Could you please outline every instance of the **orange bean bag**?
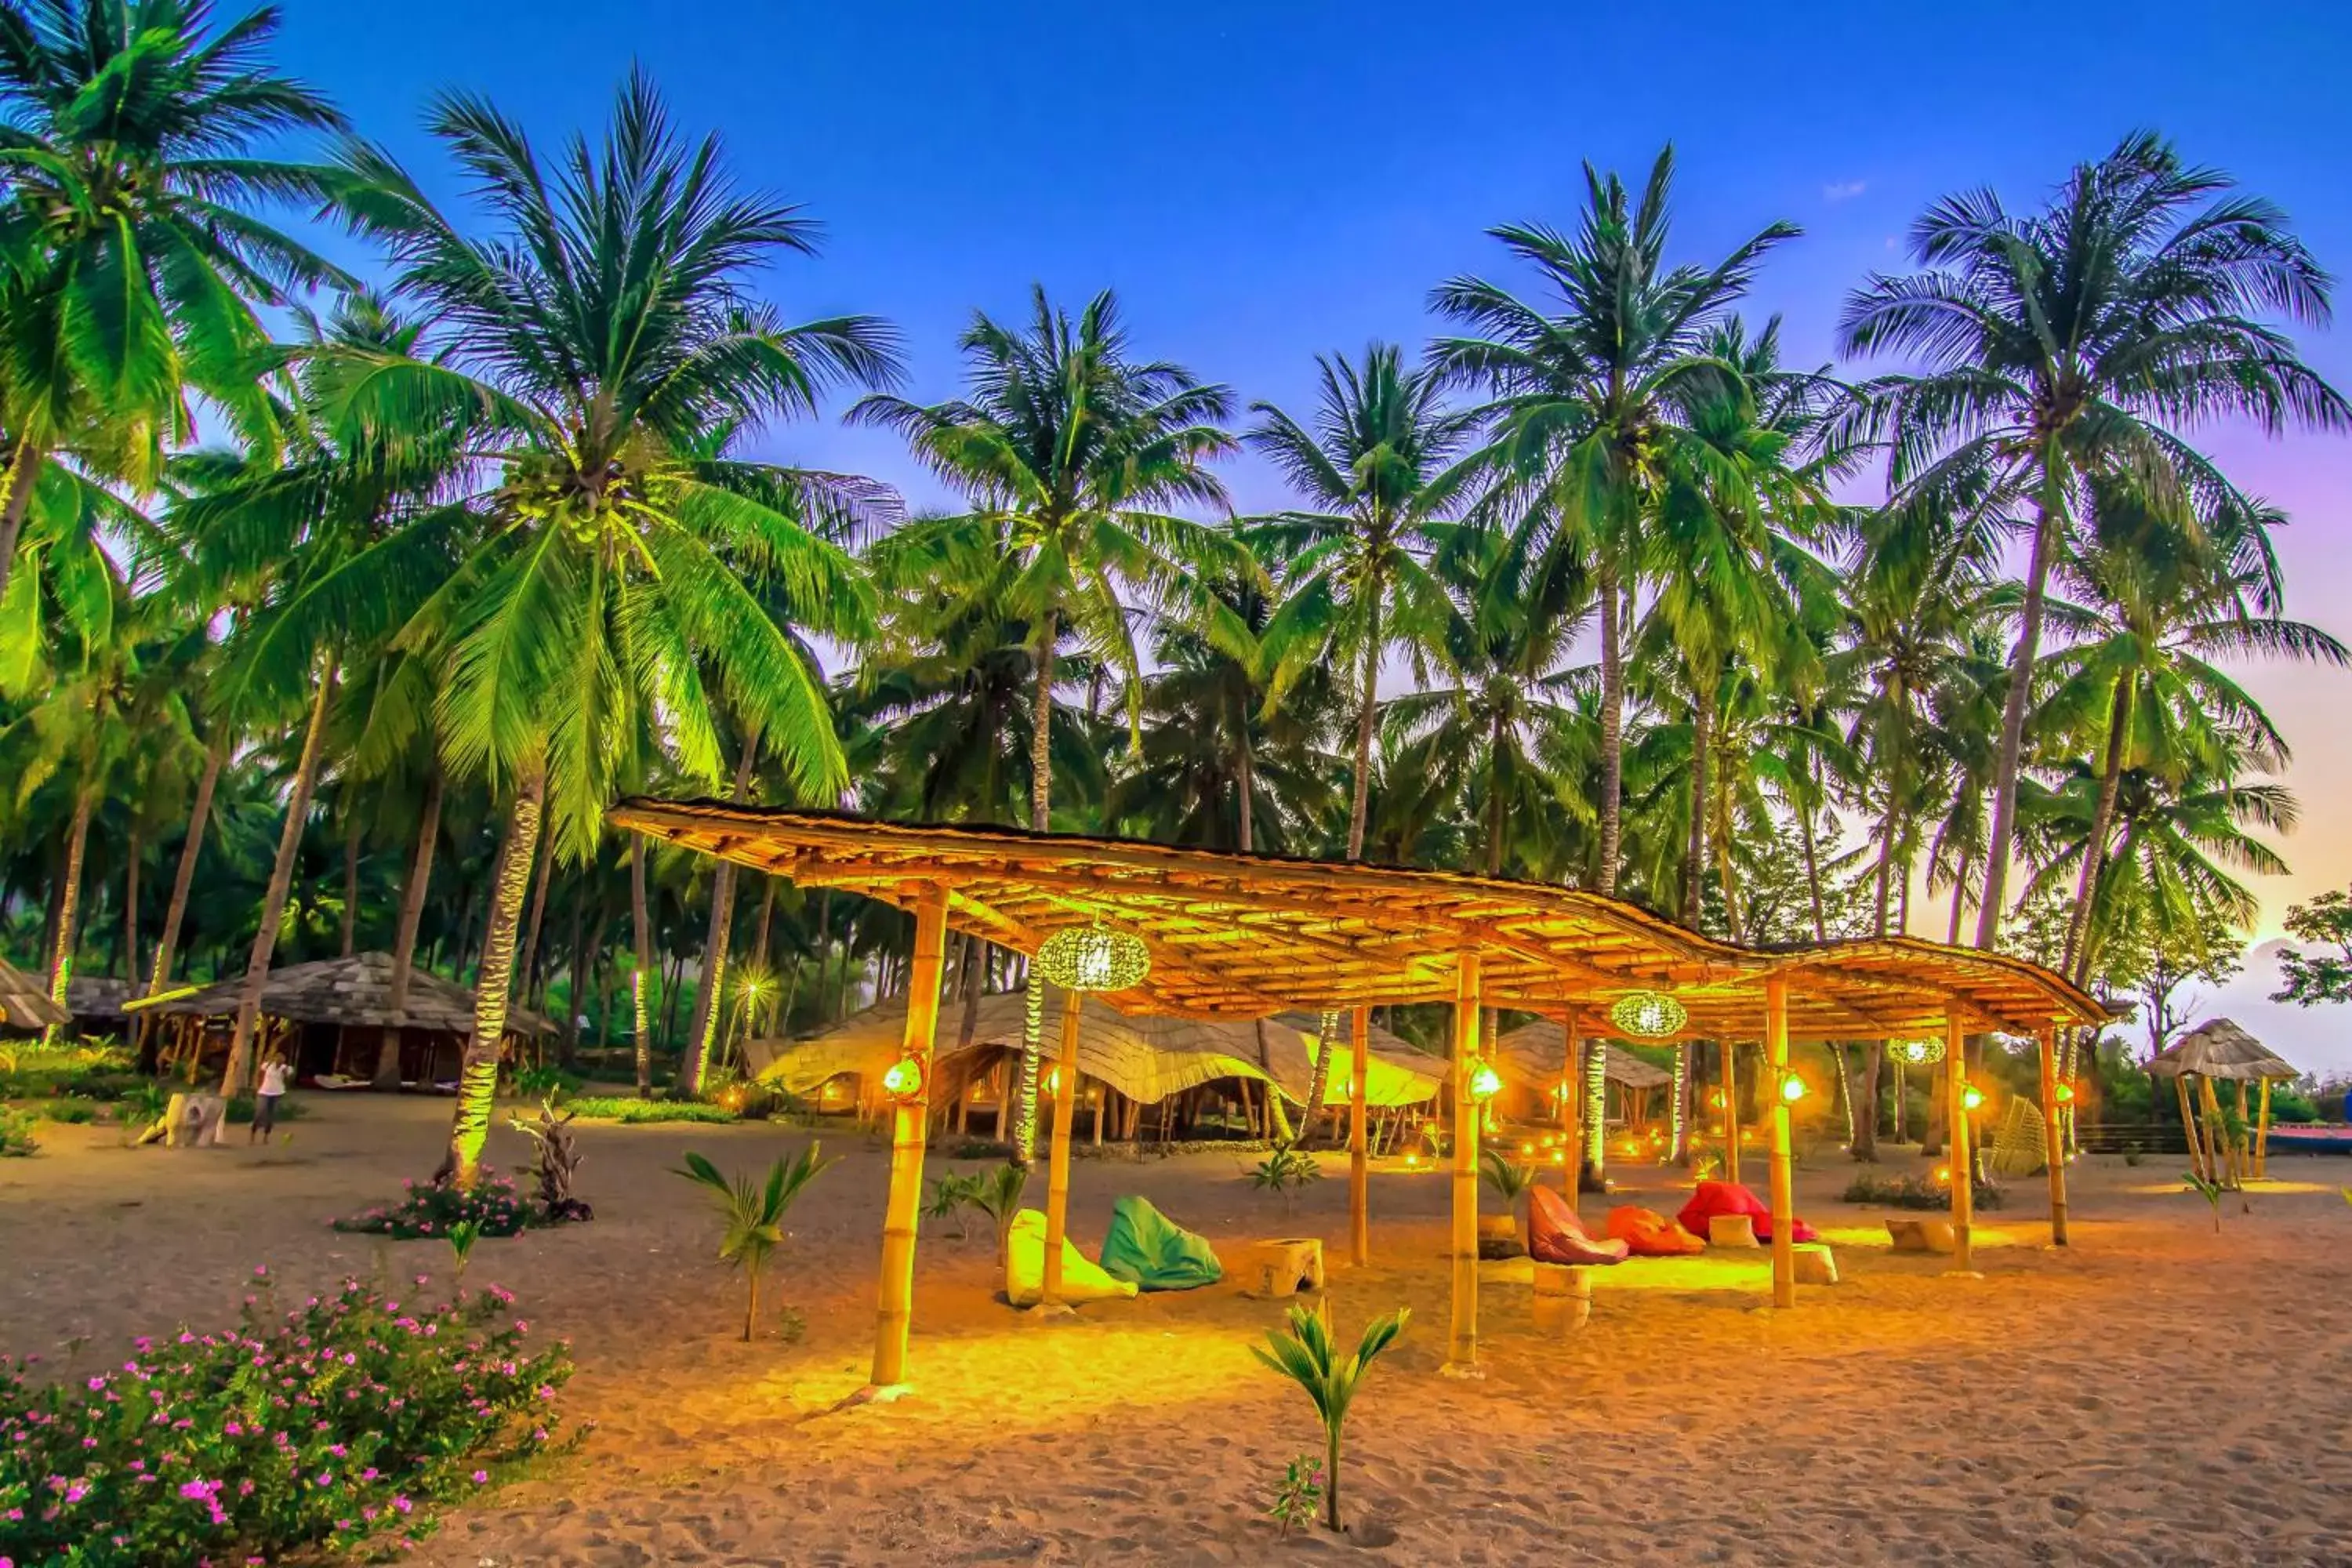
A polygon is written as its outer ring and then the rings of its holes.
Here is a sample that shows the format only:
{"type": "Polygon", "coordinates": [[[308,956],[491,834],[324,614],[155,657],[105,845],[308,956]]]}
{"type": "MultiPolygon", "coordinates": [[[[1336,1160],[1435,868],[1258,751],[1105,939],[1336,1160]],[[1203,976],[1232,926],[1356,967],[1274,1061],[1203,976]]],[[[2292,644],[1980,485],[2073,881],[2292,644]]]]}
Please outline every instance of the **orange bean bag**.
{"type": "Polygon", "coordinates": [[[1608,1265],[1622,1261],[1630,1252],[1623,1240],[1592,1238],[1584,1229],[1565,1194],[1545,1186],[1529,1187],[1529,1255],[1538,1262],[1564,1265],[1608,1265]]]}
{"type": "MultiPolygon", "coordinates": [[[[1754,1233],[1759,1243],[1771,1240],[1772,1219],[1769,1205],[1743,1184],[1719,1181],[1701,1181],[1689,1202],[1678,1212],[1677,1222],[1695,1237],[1704,1239],[1709,1233],[1709,1222],[1715,1215],[1745,1214],[1752,1217],[1754,1233]]],[[[1797,1243],[1809,1243],[1819,1239],[1813,1228],[1801,1219],[1791,1219],[1791,1238],[1797,1243]]]]}
{"type": "Polygon", "coordinates": [[[1628,1204],[1611,1209],[1604,1227],[1606,1236],[1624,1241],[1633,1257],[1673,1257],[1695,1255],[1705,1251],[1706,1242],[1682,1228],[1679,1224],[1658,1212],[1628,1204]]]}

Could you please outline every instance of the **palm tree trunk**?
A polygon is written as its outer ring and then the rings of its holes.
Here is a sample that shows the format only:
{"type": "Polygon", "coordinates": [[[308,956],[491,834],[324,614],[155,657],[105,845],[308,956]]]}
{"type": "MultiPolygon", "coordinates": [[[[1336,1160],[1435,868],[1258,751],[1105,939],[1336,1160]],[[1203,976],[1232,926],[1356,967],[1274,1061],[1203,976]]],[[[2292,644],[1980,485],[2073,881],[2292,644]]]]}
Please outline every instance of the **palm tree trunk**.
{"type": "Polygon", "coordinates": [[[2042,478],[2039,507],[2017,640],[2011,662],[2000,739],[1996,759],[1984,889],[1979,910],[1975,945],[1981,950],[1995,947],[2005,902],[2005,885],[2013,838],[2017,784],[2021,763],[2023,732],[2044,607],[2047,578],[2063,524],[2063,471],[2056,435],[2047,437],[2041,456],[2042,478]]]}
{"type": "MultiPolygon", "coordinates": [[[[226,763],[226,742],[218,741],[207,748],[205,766],[191,809],[185,837],[149,982],[142,994],[152,994],[167,987],[173,976],[179,940],[219,775],[226,763]]],[[[149,1027],[149,1016],[142,1015],[142,1041],[149,1027]]]]}
{"type": "Polygon", "coordinates": [[[1707,837],[1708,782],[1707,777],[1708,751],[1714,707],[1711,692],[1699,692],[1694,681],[1690,820],[1684,874],[1681,921],[1685,927],[1696,930],[1699,921],[1707,837]]]}
{"type": "Polygon", "coordinates": [[[354,805],[346,805],[347,819],[343,854],[342,907],[341,923],[341,956],[347,958],[352,956],[355,946],[361,838],[361,826],[354,805]]]}
{"type": "Polygon", "coordinates": [[[1371,749],[1377,705],[1377,686],[1380,647],[1380,605],[1376,593],[1369,608],[1366,637],[1360,675],[1361,686],[1354,746],[1354,765],[1347,854],[1349,862],[1360,860],[1367,823],[1371,749]]]}
{"type": "Polygon", "coordinates": [[[541,967],[540,961],[544,914],[548,900],[554,854],[539,857],[523,935],[519,951],[518,984],[514,994],[527,1000],[541,967]]]}
{"type": "Polygon", "coordinates": [[[1856,1162],[1874,1163],[1877,1157],[1877,1138],[1880,1079],[1884,1061],[1885,1043],[1874,1038],[1864,1044],[1863,1067],[1856,1090],[1851,1154],[1856,1162]]]}
{"type": "Polygon", "coordinates": [[[2113,824],[2133,711],[2135,686],[2128,671],[2118,679],[2111,710],[2110,724],[2098,795],[2078,879],[2078,887],[2065,940],[2061,972],[2080,984],[2085,981],[2093,957],[2089,934],[2091,912],[2103,870],[2104,860],[2113,824]]]}
{"type": "Polygon", "coordinates": [[[1600,576],[1601,634],[1601,786],[1600,862],[1597,871],[1596,889],[1604,896],[1614,895],[1622,836],[1622,729],[1624,689],[1620,618],[1621,587],[1613,563],[1603,564],[1600,576]]]}
{"type": "Polygon", "coordinates": [[[232,1098],[245,1089],[251,1064],[250,1055],[278,928],[289,899],[295,865],[320,763],[325,718],[340,670],[331,659],[315,691],[272,872],[239,994],[228,1059],[219,1092],[232,1098]]]}
{"type": "Polygon", "coordinates": [[[123,917],[124,921],[121,975],[127,988],[136,983],[138,965],[139,925],[142,844],[138,823],[135,815],[127,829],[123,917]]]}
{"type": "Polygon", "coordinates": [[[0,509],[0,595],[5,595],[21,536],[23,525],[45,456],[41,449],[29,436],[20,438],[5,475],[6,498],[0,509]]]}
{"type": "Polygon", "coordinates": [[[477,1180],[492,1113],[514,970],[518,931],[541,836],[545,775],[543,763],[523,774],[510,814],[509,829],[493,880],[481,967],[477,982],[474,1027],[463,1056],[457,1100],[444,1168],[456,1188],[467,1191],[477,1180]]]}
{"type": "Polygon", "coordinates": [[[393,968],[388,989],[387,1010],[395,1021],[383,1029],[373,1082],[377,1089],[396,1089],[400,1082],[402,1030],[397,1022],[406,1005],[414,971],[416,942],[436,853],[444,791],[443,777],[437,763],[429,773],[415,847],[403,889],[393,953],[393,968]]]}
{"type": "MultiPolygon", "coordinates": [[[[50,999],[60,1008],[70,1012],[68,998],[71,970],[77,944],[80,887],[84,869],[89,832],[96,803],[96,780],[87,767],[79,780],[75,804],[68,828],[56,932],[48,981],[50,999]]],[[[53,1045],[64,1032],[65,1025],[51,1025],[45,1035],[53,1045]]]]}
{"type": "Polygon", "coordinates": [[[1817,942],[1827,942],[1824,899],[1822,891],[1816,832],[1811,811],[1809,807],[1798,812],[1812,925],[1817,942]]]}
{"type": "Polygon", "coordinates": [[[1972,858],[1963,855],[1955,871],[1952,905],[1948,933],[1948,944],[1955,946],[1958,944],[1964,912],[1967,889],[1972,858]]]}
{"type": "MultiPolygon", "coordinates": [[[[1035,679],[1032,712],[1030,802],[1030,829],[1043,833],[1050,827],[1050,732],[1054,676],[1058,629],[1055,613],[1049,608],[1042,617],[1034,656],[1035,679]]],[[[1024,1027],[1016,1079],[1012,1135],[1013,1163],[1026,1169],[1033,1162],[1035,1139],[1043,1020],[1042,978],[1032,964],[1024,979],[1024,1027]]]]}
{"type": "MultiPolygon", "coordinates": [[[[714,870],[710,909],[706,937],[704,973],[698,993],[688,1047],[680,1079],[680,1092],[687,1098],[699,1096],[719,1017],[722,991],[731,940],[737,867],[732,860],[721,859],[714,870]]],[[[745,734],[730,798],[739,803],[746,799],[759,743],[759,734],[754,730],[745,734]]]]}
{"type": "Polygon", "coordinates": [[[631,893],[635,963],[631,984],[633,1007],[635,1063],[636,1092],[641,1099],[650,1096],[650,1019],[646,984],[654,965],[646,880],[645,837],[632,833],[630,842],[631,893]]]}
{"type": "Polygon", "coordinates": [[[1241,719],[1237,744],[1238,847],[1244,855],[1254,850],[1254,813],[1255,771],[1254,748],[1248,727],[1248,716],[1245,711],[1241,719]]]}

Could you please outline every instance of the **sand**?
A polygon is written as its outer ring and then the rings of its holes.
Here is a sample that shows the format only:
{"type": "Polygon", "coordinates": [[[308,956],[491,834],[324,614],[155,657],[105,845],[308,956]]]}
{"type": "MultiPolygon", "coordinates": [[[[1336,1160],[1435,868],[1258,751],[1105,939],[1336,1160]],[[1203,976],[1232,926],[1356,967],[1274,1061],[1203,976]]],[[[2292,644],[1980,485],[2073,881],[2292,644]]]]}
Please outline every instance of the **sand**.
{"type": "MultiPolygon", "coordinates": [[[[808,1134],[753,1125],[584,1129],[582,1181],[595,1223],[479,1247],[471,1279],[517,1290],[535,1327],[571,1336],[581,1368],[566,1403],[600,1426],[583,1451],[457,1515],[408,1562],[457,1568],[515,1564],[1250,1563],[1300,1558],[1406,1563],[2323,1563],[2352,1561],[2352,1211],[2336,1194],[2344,1161],[2273,1156],[2273,1183],[2214,1234],[2204,1201],[2180,1190],[2168,1163],[2087,1161],[2074,1169],[2074,1247],[2050,1250],[2037,1180],[1979,1229],[1979,1280],[1943,1278],[1944,1260],[1891,1255],[1876,1212],[1834,1200],[1852,1170],[1842,1159],[1800,1170],[1800,1205],[1835,1246],[1845,1281],[1770,1312],[1763,1253],[1627,1267],[1601,1277],[1590,1327],[1562,1342],[1534,1335],[1526,1264],[1483,1269],[1484,1382],[1444,1380],[1444,1179],[1384,1168],[1374,1176],[1374,1262],[1333,1271],[1330,1305],[1343,1333],[1400,1304],[1414,1321],[1358,1400],[1344,1480],[1354,1535],[1276,1537],[1263,1510],[1282,1462],[1318,1445],[1307,1402],[1245,1353],[1281,1310],[1223,1287],[1034,1319],[994,1303],[991,1243],[928,1225],[919,1265],[911,1398],[889,1406],[832,1408],[866,1380],[886,1157],[854,1135],[795,1213],[759,1342],[739,1343],[740,1286],[714,1262],[705,1194],[664,1173],[690,1147],[730,1167],[760,1164],[808,1134]]],[[[375,1267],[378,1245],[326,1227],[432,1165],[446,1102],[313,1096],[289,1142],[270,1150],[128,1151],[107,1128],[50,1128],[43,1158],[0,1163],[0,1349],[51,1353],[78,1335],[100,1356],[141,1331],[227,1321],[256,1263],[302,1287],[375,1267]]],[[[1283,1207],[1245,1186],[1234,1156],[1077,1164],[1073,1234],[1095,1243],[1117,1194],[1137,1191],[1213,1239],[1316,1233],[1344,1260],[1346,1182],[1333,1178],[1283,1207]]],[[[441,1243],[390,1246],[400,1273],[444,1268],[441,1243]]],[[[1673,1181],[1633,1171],[1633,1200],[1676,1207],[1673,1181]]],[[[501,1131],[493,1163],[524,1164],[522,1140],[501,1131]]]]}

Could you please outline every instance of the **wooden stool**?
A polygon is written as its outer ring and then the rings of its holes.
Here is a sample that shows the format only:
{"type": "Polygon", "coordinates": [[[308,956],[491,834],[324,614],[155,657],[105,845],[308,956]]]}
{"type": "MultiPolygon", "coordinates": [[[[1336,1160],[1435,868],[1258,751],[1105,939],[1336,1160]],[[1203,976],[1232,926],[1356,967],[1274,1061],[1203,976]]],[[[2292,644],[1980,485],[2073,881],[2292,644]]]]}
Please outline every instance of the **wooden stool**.
{"type": "Polygon", "coordinates": [[[1591,1286],[1590,1267],[1538,1263],[1533,1266],[1533,1318],[1537,1333],[1550,1337],[1564,1337],[1568,1332],[1586,1327],[1590,1318],[1591,1286]]]}
{"type": "Polygon", "coordinates": [[[1888,1218],[1885,1222],[1894,1251],[1951,1255],[1956,1249],[1955,1237],[1949,1221],[1934,1219],[1901,1219],[1888,1218]]]}
{"type": "Polygon", "coordinates": [[[1839,1282],[1832,1250],[1825,1244],[1816,1243],[1811,1244],[1798,1243],[1792,1245],[1794,1281],[1801,1284],[1834,1285],[1839,1282]]]}
{"type": "Polygon", "coordinates": [[[1319,1290],[1325,1286],[1325,1272],[1320,1238],[1268,1238],[1250,1243],[1239,1273],[1246,1294],[1267,1299],[1291,1298],[1302,1289],[1319,1290]]]}
{"type": "Polygon", "coordinates": [[[1755,1248],[1759,1245],[1755,1233],[1753,1216],[1746,1214],[1723,1214],[1710,1216],[1708,1242],[1714,1247],[1755,1248]]]}

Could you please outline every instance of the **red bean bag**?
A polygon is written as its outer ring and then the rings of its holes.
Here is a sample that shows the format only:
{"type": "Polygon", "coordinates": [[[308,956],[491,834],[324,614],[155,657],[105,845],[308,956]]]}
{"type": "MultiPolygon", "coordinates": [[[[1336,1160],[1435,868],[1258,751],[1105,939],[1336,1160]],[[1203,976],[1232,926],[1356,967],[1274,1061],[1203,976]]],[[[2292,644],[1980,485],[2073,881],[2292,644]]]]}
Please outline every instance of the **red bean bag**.
{"type": "MultiPolygon", "coordinates": [[[[1701,1240],[1708,1237],[1710,1218],[1717,1215],[1747,1215],[1752,1217],[1754,1233],[1759,1243],[1771,1240],[1771,1217],[1769,1206],[1742,1184],[1702,1180],[1692,1197],[1675,1216],[1681,1226],[1701,1240]]],[[[1791,1219],[1791,1237],[1801,1244],[1817,1240],[1817,1233],[1801,1219],[1791,1219]]]]}
{"type": "Polygon", "coordinates": [[[1675,1257],[1703,1253],[1706,1244],[1665,1215],[1638,1205],[1625,1205],[1611,1209],[1604,1227],[1606,1236],[1624,1241],[1633,1257],[1675,1257]]]}
{"type": "Polygon", "coordinates": [[[1629,1255],[1628,1244],[1620,1239],[1599,1240],[1588,1236],[1565,1194],[1545,1186],[1529,1187],[1529,1255],[1538,1262],[1566,1265],[1601,1265],[1620,1263],[1629,1255]]]}

